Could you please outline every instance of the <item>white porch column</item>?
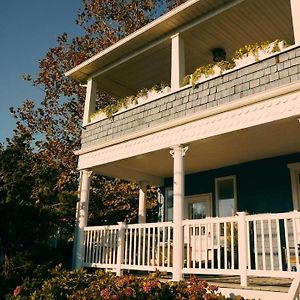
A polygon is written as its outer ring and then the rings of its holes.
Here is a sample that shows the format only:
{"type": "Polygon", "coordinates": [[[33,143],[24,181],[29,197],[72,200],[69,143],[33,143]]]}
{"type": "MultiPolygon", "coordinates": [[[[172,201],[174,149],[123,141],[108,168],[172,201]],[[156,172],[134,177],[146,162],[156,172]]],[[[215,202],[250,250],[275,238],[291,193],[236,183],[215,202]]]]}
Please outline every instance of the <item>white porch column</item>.
{"type": "Polygon", "coordinates": [[[300,44],[300,4],[299,0],[290,0],[291,2],[292,21],[293,25],[294,35],[295,44],[300,44]]]}
{"type": "Polygon", "coordinates": [[[172,41],[171,62],[171,89],[172,91],[176,90],[180,88],[185,75],[185,61],[184,46],[184,42],[182,38],[180,37],[179,33],[178,33],[171,37],[172,41]]]}
{"type": "Polygon", "coordinates": [[[138,223],[146,223],[146,200],[147,190],[147,186],[144,182],[140,182],[139,185],[139,200],[138,217],[138,223]]]}
{"type": "Polygon", "coordinates": [[[181,145],[177,145],[172,148],[170,152],[173,157],[174,161],[173,188],[173,202],[174,200],[173,209],[173,276],[172,281],[178,281],[182,279],[184,240],[182,223],[184,210],[183,208],[185,191],[184,186],[184,163],[183,158],[188,148],[181,145]]]}
{"type": "Polygon", "coordinates": [[[86,96],[84,108],[83,122],[83,126],[87,125],[89,122],[91,112],[92,114],[95,110],[97,85],[94,79],[89,79],[87,82],[86,96]]]}
{"type": "Polygon", "coordinates": [[[75,238],[77,244],[75,249],[76,249],[74,254],[75,256],[75,268],[79,268],[82,267],[83,260],[84,256],[84,249],[83,245],[84,241],[84,227],[87,226],[88,212],[89,196],[90,184],[90,180],[92,172],[87,170],[81,171],[80,183],[80,187],[79,191],[80,197],[78,213],[77,228],[76,232],[77,236],[75,238]]]}

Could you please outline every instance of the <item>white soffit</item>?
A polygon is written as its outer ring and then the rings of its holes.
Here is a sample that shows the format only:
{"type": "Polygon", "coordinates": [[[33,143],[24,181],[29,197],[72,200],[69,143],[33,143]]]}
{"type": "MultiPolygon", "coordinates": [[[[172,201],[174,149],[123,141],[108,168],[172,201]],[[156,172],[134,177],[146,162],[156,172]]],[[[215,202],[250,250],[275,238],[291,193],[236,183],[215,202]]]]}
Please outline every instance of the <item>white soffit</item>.
{"type": "Polygon", "coordinates": [[[213,0],[200,0],[196,1],[189,1],[104,50],[65,74],[78,81],[84,81],[92,77],[96,79],[101,89],[118,98],[134,94],[142,88],[148,88],[159,82],[170,82],[171,56],[171,42],[170,38],[175,32],[180,32],[185,44],[186,68],[186,74],[192,73],[196,67],[212,62],[211,50],[216,47],[225,48],[228,58],[232,56],[234,51],[244,45],[267,40],[283,39],[293,44],[293,31],[291,15],[290,0],[229,0],[225,1],[213,0]]]}
{"type": "Polygon", "coordinates": [[[184,3],[145,26],[102,51],[77,66],[64,74],[77,81],[84,81],[95,72],[111,63],[128,55],[146,45],[148,45],[165,36],[165,39],[169,38],[181,26],[198,17],[200,17],[217,8],[232,3],[239,3],[245,0],[191,0],[184,3]]]}
{"type": "Polygon", "coordinates": [[[79,155],[78,169],[82,169],[89,168],[128,158],[147,153],[152,152],[171,147],[178,144],[186,144],[212,137],[239,130],[295,116],[296,117],[300,115],[300,91],[283,95],[228,111],[207,117],[175,127],[137,138],[118,144],[79,155]]]}

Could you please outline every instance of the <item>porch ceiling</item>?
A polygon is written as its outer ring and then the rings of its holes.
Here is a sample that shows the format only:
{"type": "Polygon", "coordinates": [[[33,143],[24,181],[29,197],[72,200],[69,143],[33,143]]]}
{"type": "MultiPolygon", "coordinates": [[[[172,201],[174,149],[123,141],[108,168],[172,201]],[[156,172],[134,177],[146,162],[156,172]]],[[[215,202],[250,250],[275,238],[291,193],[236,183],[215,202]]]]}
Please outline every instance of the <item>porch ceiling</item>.
{"type": "MultiPolygon", "coordinates": [[[[265,158],[299,152],[300,150],[300,125],[298,119],[294,117],[233,132],[205,139],[191,143],[184,159],[186,174],[198,172],[265,158]]],[[[169,177],[173,177],[173,159],[169,153],[169,149],[164,149],[159,151],[133,157],[97,167],[93,170],[97,173],[108,176],[121,178],[133,181],[147,181],[153,184],[161,183],[163,178],[169,177]]]]}
{"type": "Polygon", "coordinates": [[[184,9],[178,9],[171,13],[166,15],[93,57],[67,73],[72,78],[79,81],[83,81],[95,75],[101,88],[118,97],[121,97],[132,94],[143,88],[152,86],[161,81],[170,82],[171,58],[171,43],[170,36],[180,31],[185,42],[186,74],[192,73],[197,66],[212,62],[211,50],[216,47],[223,47],[227,53],[227,57],[231,56],[235,50],[246,44],[268,40],[284,39],[293,44],[293,31],[290,4],[290,0],[232,0],[224,1],[201,0],[197,1],[189,1],[183,5],[184,9]]]}

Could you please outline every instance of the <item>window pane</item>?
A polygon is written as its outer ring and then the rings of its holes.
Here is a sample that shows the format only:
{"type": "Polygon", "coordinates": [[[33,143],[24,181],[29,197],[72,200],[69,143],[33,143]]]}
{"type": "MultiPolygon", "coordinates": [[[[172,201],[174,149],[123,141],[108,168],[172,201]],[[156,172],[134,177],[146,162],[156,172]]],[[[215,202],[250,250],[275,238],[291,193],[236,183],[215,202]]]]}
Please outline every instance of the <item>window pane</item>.
{"type": "Polygon", "coordinates": [[[235,202],[234,198],[230,199],[224,199],[219,201],[219,215],[220,217],[233,216],[235,213],[235,202]]]}
{"type": "Polygon", "coordinates": [[[219,179],[216,181],[217,187],[216,195],[217,197],[217,203],[219,211],[219,216],[221,217],[232,216],[235,214],[236,210],[235,188],[234,180],[236,180],[232,177],[230,178],[219,179]]]}
{"type": "Polygon", "coordinates": [[[196,202],[194,203],[189,203],[188,206],[189,215],[189,219],[198,219],[205,218],[206,216],[206,208],[205,203],[201,202],[196,202]]]}
{"type": "Polygon", "coordinates": [[[166,189],[166,202],[165,221],[173,221],[173,191],[172,189],[168,189],[167,191],[166,189]]]}
{"type": "Polygon", "coordinates": [[[233,178],[228,178],[230,179],[226,179],[218,181],[218,196],[219,200],[223,199],[227,199],[234,198],[234,189],[233,178]]]}

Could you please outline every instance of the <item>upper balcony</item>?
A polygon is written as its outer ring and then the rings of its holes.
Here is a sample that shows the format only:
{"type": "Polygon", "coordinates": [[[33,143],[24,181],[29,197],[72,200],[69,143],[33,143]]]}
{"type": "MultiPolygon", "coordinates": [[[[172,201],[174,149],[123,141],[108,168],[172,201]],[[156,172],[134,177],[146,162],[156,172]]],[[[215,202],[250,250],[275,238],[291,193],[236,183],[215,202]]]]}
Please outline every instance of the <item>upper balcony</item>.
{"type": "Polygon", "coordinates": [[[300,46],[291,46],[260,61],[257,61],[243,67],[235,68],[231,69],[220,75],[216,75],[206,79],[194,86],[187,85],[174,92],[170,92],[155,99],[147,102],[138,104],[121,112],[114,114],[112,118],[107,118],[93,122],[85,127],[82,133],[82,147],[84,148],[132,134],[167,123],[174,122],[178,123],[183,122],[188,118],[196,117],[200,115],[205,116],[218,111],[231,109],[235,108],[235,104],[244,99],[259,95],[265,92],[280,88],[294,88],[291,84],[300,80],[300,46]]]}
{"type": "Polygon", "coordinates": [[[87,148],[107,141],[142,132],[148,128],[171,122],[181,122],[196,115],[208,113],[217,108],[229,109],[234,107],[234,103],[241,99],[277,88],[299,80],[300,66],[300,12],[298,0],[190,0],[134,33],[125,38],[71,70],[66,75],[87,85],[87,94],[83,121],[82,148],[87,148]],[[245,66],[232,69],[207,79],[193,87],[189,85],[183,86],[182,81],[186,74],[192,74],[196,68],[213,62],[213,49],[220,48],[225,50],[227,61],[231,58],[235,51],[245,45],[266,41],[273,41],[277,39],[285,40],[291,47],[245,66]],[[136,94],[144,88],[149,88],[160,82],[165,82],[171,86],[170,92],[155,99],[147,101],[117,113],[112,117],[93,122],[90,117],[94,113],[97,91],[105,91],[119,99],[136,94]]]}

